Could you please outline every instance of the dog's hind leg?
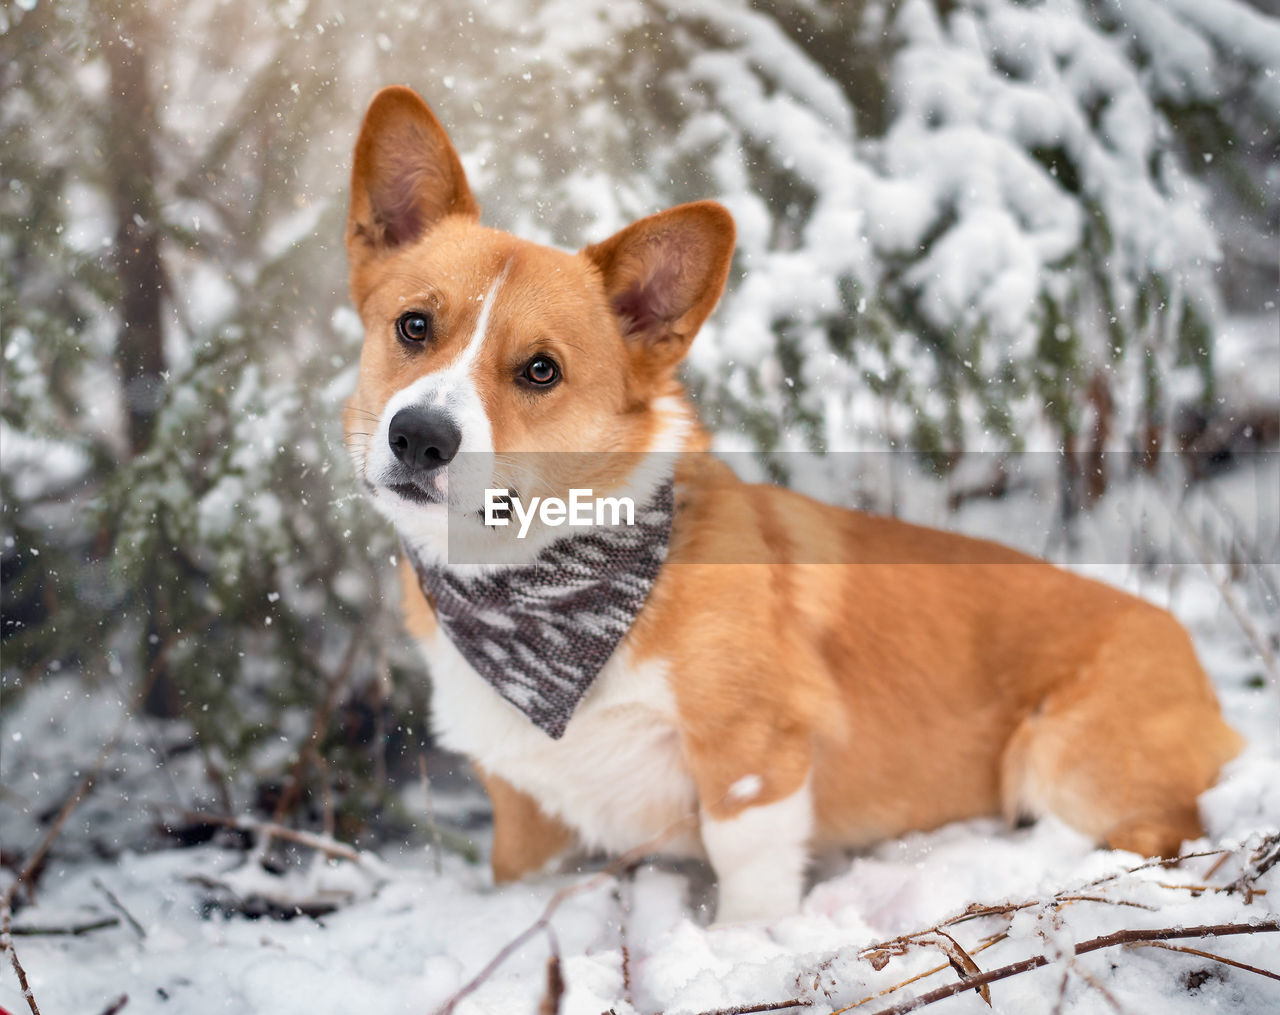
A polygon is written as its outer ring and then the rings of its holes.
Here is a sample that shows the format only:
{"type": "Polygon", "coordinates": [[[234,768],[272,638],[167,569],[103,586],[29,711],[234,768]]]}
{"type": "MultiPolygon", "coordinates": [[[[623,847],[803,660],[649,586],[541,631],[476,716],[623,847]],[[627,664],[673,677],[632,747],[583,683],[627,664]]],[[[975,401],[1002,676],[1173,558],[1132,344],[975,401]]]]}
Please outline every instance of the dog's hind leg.
{"type": "Polygon", "coordinates": [[[1237,753],[1243,741],[1223,720],[1208,680],[1198,664],[1189,638],[1172,616],[1147,606],[1118,617],[1110,632],[1074,677],[1051,692],[1034,713],[1023,719],[1009,740],[1002,757],[1001,792],[1007,818],[1053,814],[1106,846],[1146,855],[1175,855],[1184,840],[1202,835],[1196,798],[1215,781],[1222,765],[1237,753]]]}

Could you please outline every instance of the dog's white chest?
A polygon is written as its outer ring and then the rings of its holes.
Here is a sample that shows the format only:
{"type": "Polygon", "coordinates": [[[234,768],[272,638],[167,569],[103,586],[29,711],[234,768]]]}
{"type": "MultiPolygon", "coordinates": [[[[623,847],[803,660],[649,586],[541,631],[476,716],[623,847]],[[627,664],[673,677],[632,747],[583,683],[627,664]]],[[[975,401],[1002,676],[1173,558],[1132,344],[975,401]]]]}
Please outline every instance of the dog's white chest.
{"type": "Polygon", "coordinates": [[[586,847],[619,853],[666,835],[663,852],[698,852],[696,834],[670,834],[670,829],[697,813],[696,791],[684,757],[664,664],[657,660],[635,666],[625,645],[615,653],[577,708],[562,738],[553,741],[475,672],[443,632],[421,642],[433,677],[433,725],[442,745],[463,754],[536,799],[545,811],[573,827],[586,847]]]}

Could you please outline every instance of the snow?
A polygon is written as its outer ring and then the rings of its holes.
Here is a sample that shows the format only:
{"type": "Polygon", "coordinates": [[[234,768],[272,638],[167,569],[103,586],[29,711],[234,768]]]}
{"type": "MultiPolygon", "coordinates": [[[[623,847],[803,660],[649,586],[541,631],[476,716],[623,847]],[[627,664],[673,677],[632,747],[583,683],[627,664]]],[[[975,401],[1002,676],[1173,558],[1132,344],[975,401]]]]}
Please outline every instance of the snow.
{"type": "MultiPolygon", "coordinates": [[[[429,1012],[444,1004],[566,889],[573,891],[549,919],[567,985],[562,1012],[598,1015],[600,1011],[689,1013],[790,998],[809,999],[813,1012],[830,1012],[946,962],[938,948],[918,944],[877,970],[862,950],[876,942],[927,929],[976,903],[1035,902],[1013,916],[1005,939],[975,955],[983,970],[1123,929],[1275,919],[1280,913],[1280,866],[1263,878],[1251,903],[1236,894],[1191,890],[1196,884],[1229,885],[1262,835],[1280,831],[1280,694],[1256,684],[1257,658],[1224,611],[1210,577],[1185,566],[1177,583],[1145,588],[1165,599],[1192,628],[1230,719],[1250,744],[1201,801],[1208,837],[1187,849],[1243,848],[1210,875],[1216,856],[1124,875],[1140,858],[1098,849],[1053,818],[1013,831],[994,819],[971,820],[885,842],[859,855],[820,857],[801,914],[770,925],[709,926],[710,876],[701,866],[646,861],[631,878],[571,871],[495,888],[484,869],[448,851],[437,875],[431,847],[406,845],[354,864],[311,856],[278,875],[266,873],[250,853],[218,843],[98,859],[92,848],[65,849],[42,879],[38,904],[16,914],[19,929],[117,919],[119,924],[78,936],[19,936],[15,941],[43,1011],[95,1011],[125,992],[132,1012],[339,1011],[429,1012]],[[282,921],[225,914],[252,896],[270,897],[279,909],[322,902],[338,907],[323,915],[282,921]],[[1110,899],[1053,904],[1055,893],[1110,899]],[[135,931],[107,896],[108,890],[143,928],[135,931]],[[628,955],[629,1000],[623,986],[623,942],[628,955]]],[[[1173,952],[1145,948],[1095,952],[991,985],[995,1012],[1049,1012],[1066,973],[1065,1013],[1099,1011],[1098,982],[1128,1010],[1196,1014],[1214,1006],[1261,1014],[1280,1003],[1280,988],[1262,977],[1173,952]],[[1201,968],[1211,972],[1201,985],[1189,989],[1187,975],[1201,968]]],[[[3,720],[0,774],[13,799],[28,800],[31,812],[57,802],[122,716],[108,689],[90,695],[69,674],[32,689],[3,720]]],[[[109,773],[66,832],[69,844],[136,841],[154,790],[147,782],[165,749],[145,720],[135,717],[109,773]]],[[[544,989],[549,938],[538,932],[457,1007],[458,1013],[535,1012],[544,989]]],[[[1264,968],[1274,968],[1275,937],[1259,934],[1185,943],[1264,968]]],[[[480,806],[473,789],[435,792],[439,820],[460,820],[480,806]]],[[[990,916],[950,928],[970,953],[1005,924],[990,916]]],[[[16,821],[6,808],[6,848],[27,849],[40,830],[30,814],[16,821]]],[[[22,1011],[15,980],[0,976],[0,1006],[22,1011]]],[[[947,1001],[947,1012],[986,1009],[972,994],[947,1001]]],[[[907,988],[922,992],[951,981],[945,970],[907,988]]],[[[181,757],[164,761],[175,779],[195,784],[196,767],[183,777],[181,757]]],[[[405,797],[422,816],[426,801],[416,790],[405,797]]]]}
{"type": "MultiPolygon", "coordinates": [[[[195,485],[173,464],[135,491],[124,546],[169,517],[231,592],[248,563],[289,550],[279,530],[317,524],[284,490],[345,458],[334,437],[305,437],[314,410],[296,396],[300,360],[328,367],[319,402],[328,420],[352,388],[361,321],[341,300],[340,254],[321,272],[293,254],[340,246],[342,191],[358,108],[377,83],[410,78],[448,121],[489,221],[546,242],[588,243],[677,198],[719,197],[737,218],[740,249],[732,291],[691,352],[691,375],[727,403],[716,447],[746,455],[762,441],[733,426],[751,415],[777,421],[779,449],[897,447],[924,413],[940,419],[953,407],[933,356],[901,315],[906,304],[955,343],[986,384],[1006,365],[1033,366],[1046,298],[1080,331],[1083,369],[1113,369],[1123,442],[1143,402],[1139,340],[1171,338],[1172,315],[1138,320],[1139,295],[1215,313],[1220,223],[1180,155],[1161,105],[1234,100],[1239,70],[1260,107],[1280,109],[1280,26],[1241,0],[973,0],[870,5],[861,32],[892,34],[880,73],[891,98],[882,137],[860,124],[853,90],[759,4],[656,0],[495,0],[459,16],[456,5],[410,5],[346,34],[345,57],[304,42],[328,25],[302,0],[236,25],[221,0],[199,0],[176,13],[171,35],[195,40],[155,61],[164,141],[157,184],[162,220],[196,239],[166,242],[177,316],[167,351],[177,382],[161,424],[172,447],[201,432],[225,435],[222,463],[195,485]],[[302,65],[263,135],[243,131],[250,91],[294,50],[326,67],[303,83],[338,82],[305,152],[289,132],[302,65]],[[252,302],[295,287],[316,307],[266,328],[271,354],[231,372],[204,355],[266,326],[252,302]],[[264,144],[278,146],[289,194],[258,235],[244,231],[264,144]],[[835,355],[829,325],[857,307],[851,347],[835,355]],[[1131,345],[1116,363],[1104,313],[1119,314],[1131,345]],[[1097,205],[1114,244],[1082,246],[1097,205]],[[655,17],[676,27],[623,54],[655,17]],[[797,405],[818,420],[811,436],[790,423],[797,405]],[[879,395],[900,373],[917,393],[879,395]],[[1062,150],[1062,166],[1035,155],[1062,150]]],[[[1210,497],[1139,477],[1093,511],[1069,545],[1054,541],[1055,455],[1016,475],[1021,494],[951,512],[947,499],[967,481],[981,483],[996,460],[975,454],[943,485],[923,478],[906,455],[830,455],[807,463],[828,500],[853,487],[874,507],[1012,542],[1170,606],[1190,626],[1229,717],[1250,744],[1201,802],[1209,836],[1191,848],[1239,850],[1215,872],[1216,856],[1124,875],[1138,858],[1098,850],[1053,819],[1019,831],[983,819],[907,836],[855,855],[818,857],[802,914],[770,926],[709,927],[711,887],[705,868],[646,862],[629,878],[574,870],[500,888],[462,852],[487,853],[486,803],[475,785],[460,778],[402,790],[403,803],[423,824],[434,810],[451,851],[404,841],[354,864],[290,849],[284,874],[269,874],[230,832],[182,850],[156,832],[156,816],[185,806],[219,811],[203,772],[228,760],[194,750],[191,724],[129,714],[136,677],[113,646],[79,673],[56,662],[0,714],[0,847],[24,857],[103,746],[118,741],[92,793],[65,827],[34,904],[15,914],[19,931],[116,918],[118,924],[78,936],[18,936],[17,946],[44,1012],[95,1012],[126,992],[129,1012],[431,1011],[446,1002],[565,890],[574,890],[549,920],[567,984],[563,1012],[682,1013],[799,997],[820,1013],[854,1003],[946,961],[936,945],[911,946],[878,968],[862,949],[956,915],[972,903],[1035,902],[1012,916],[1006,939],[979,953],[979,939],[1004,925],[989,917],[952,928],[983,969],[1042,952],[1056,955],[1051,967],[991,985],[996,1012],[1108,1011],[1096,981],[1128,1012],[1280,1011],[1275,981],[1152,947],[1064,958],[1070,945],[1119,928],[1272,919],[1280,912],[1280,875],[1273,869],[1253,899],[1190,887],[1229,884],[1260,837],[1280,828],[1280,695],[1236,617],[1168,510],[1175,503],[1237,561],[1231,590],[1274,643],[1280,499],[1273,463],[1223,476],[1210,497]],[[237,914],[246,899],[334,910],[285,922],[237,914]],[[1055,906],[1053,896],[1116,874],[1095,900],[1055,906]],[[1248,534],[1245,553],[1222,530],[1248,534]]],[[[6,478],[20,506],[91,477],[90,443],[124,431],[112,360],[117,318],[101,312],[68,336],[85,373],[73,380],[81,428],[34,413],[53,402],[50,338],[19,321],[4,336],[5,392],[15,408],[0,426],[6,478]]],[[[68,169],[66,251],[91,259],[110,240],[111,220],[79,131],[68,127],[106,97],[105,61],[68,66],[89,106],[68,105],[67,120],[36,116],[28,89],[12,88],[12,111],[58,171],[68,169]]],[[[1275,305],[1264,314],[1225,320],[1214,335],[1218,388],[1236,409],[1273,405],[1280,394],[1275,305]]],[[[537,932],[457,1007],[460,1012],[534,1012],[543,991],[551,939],[537,932]]],[[[265,730],[271,711],[248,695],[263,741],[231,795],[247,801],[259,775],[292,762],[309,726],[297,711],[265,730]]],[[[1275,970],[1275,935],[1188,943],[1275,970]]],[[[99,575],[114,559],[70,575],[58,594],[91,606],[110,589],[99,575]]],[[[1032,400],[1015,406],[1012,428],[1029,447],[1057,447],[1032,400]]],[[[373,594],[369,574],[345,569],[333,585],[362,617],[373,594]]],[[[23,302],[53,304],[75,262],[34,276],[23,302]]],[[[958,404],[969,447],[984,446],[977,404],[965,393],[958,404]]],[[[26,1010],[8,965],[0,969],[0,1007],[26,1010]]],[[[861,1011],[955,979],[947,968],[861,1011]]],[[[281,606],[322,596],[279,580],[281,606]]],[[[1196,374],[1168,375],[1169,390],[1195,399],[1196,374]]],[[[971,992],[942,1003],[947,1012],[987,1010],[971,992]]],[[[42,180],[8,181],[16,206],[42,180]]],[[[248,660],[266,695],[272,659],[248,660]]],[[[730,790],[744,802],[760,791],[754,774],[730,790]]],[[[10,536],[4,556],[39,552],[10,536]]],[[[824,6],[800,0],[790,6],[822,18],[824,6]]],[[[306,491],[325,508],[323,483],[306,491]]]]}

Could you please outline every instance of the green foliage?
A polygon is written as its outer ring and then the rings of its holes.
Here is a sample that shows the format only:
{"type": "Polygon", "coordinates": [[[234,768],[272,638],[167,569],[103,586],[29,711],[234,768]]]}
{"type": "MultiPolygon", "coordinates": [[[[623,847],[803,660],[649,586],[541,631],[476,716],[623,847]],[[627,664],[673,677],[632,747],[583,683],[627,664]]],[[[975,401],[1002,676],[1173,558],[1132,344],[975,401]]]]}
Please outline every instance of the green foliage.
{"type": "MultiPolygon", "coordinates": [[[[311,8],[308,21],[286,21],[284,6],[267,19],[269,52],[245,61],[245,36],[203,31],[221,17],[217,4],[131,10],[135,56],[147,64],[151,89],[167,98],[157,132],[146,139],[163,174],[154,179],[117,179],[135,163],[114,156],[120,111],[97,85],[109,77],[110,45],[80,33],[79,80],[57,76],[34,41],[56,31],[64,11],[42,3],[4,38],[25,48],[11,63],[13,103],[5,106],[6,168],[15,173],[2,207],[6,328],[4,517],[6,681],[12,693],[49,665],[79,665],[89,681],[100,679],[108,658],[122,653],[151,712],[189,719],[205,755],[245,794],[289,759],[280,735],[304,729],[353,638],[360,644],[346,674],[355,693],[370,694],[397,654],[396,623],[379,587],[393,543],[362,509],[337,424],[345,384],[334,377],[354,362],[360,337],[344,304],[339,246],[344,209],[338,186],[313,196],[306,181],[332,160],[303,140],[323,133],[336,43],[324,30],[334,12],[311,8]],[[121,354],[139,326],[122,297],[146,269],[164,280],[166,370],[145,446],[131,452],[122,432],[123,411],[133,396],[121,354]],[[160,262],[144,266],[113,256],[112,199],[141,187],[158,216],[160,262]],[[210,96],[208,72],[187,79],[192,51],[173,44],[185,29],[201,40],[207,66],[244,64],[240,87],[210,96]],[[197,139],[184,127],[213,100],[221,113],[197,139]],[[74,123],[76,146],[51,145],[47,131],[66,118],[74,123]]],[[[417,715],[399,723],[421,734],[424,695],[411,688],[379,706],[417,715]]],[[[121,11],[84,9],[111,33],[127,28],[121,11]]],[[[348,788],[367,804],[386,790],[365,781],[348,788]]]]}
{"type": "Polygon", "coordinates": [[[363,106],[378,85],[405,80],[419,89],[452,131],[490,224],[564,246],[596,241],[633,218],[684,199],[719,197],[735,212],[741,243],[726,301],[693,350],[686,374],[705,418],[726,442],[762,451],[911,448],[943,472],[963,449],[1056,446],[1085,433],[1090,384],[1101,377],[1116,403],[1112,440],[1135,446],[1170,412],[1171,372],[1189,371],[1206,406],[1213,400],[1219,245],[1230,269],[1264,272],[1217,230],[1210,198],[1275,232],[1277,198],[1261,167],[1275,163],[1278,102],[1264,62],[1267,33],[1233,41],[1186,0],[1153,17],[1139,0],[892,0],[681,3],[639,0],[353,5],[346,0],[252,4],[64,0],[0,13],[0,126],[5,172],[0,201],[4,469],[0,473],[6,693],[58,664],[95,678],[118,655],[155,712],[188,718],[213,769],[226,769],[238,805],[282,781],[335,679],[352,722],[323,730],[336,809],[354,826],[386,802],[387,753],[411,755],[424,735],[426,686],[397,629],[388,563],[395,543],[360,503],[337,424],[359,349],[359,325],[346,303],[342,238],[349,153],[363,106]],[[128,354],[145,337],[164,361],[141,446],[131,439],[130,411],[139,403],[128,354]],[[129,308],[147,268],[158,279],[161,327],[146,336],[129,308]],[[149,102],[124,102],[116,84],[137,70],[149,102]],[[127,128],[145,114],[155,122],[136,152],[127,128]],[[129,236],[156,239],[154,264],[129,248],[129,236]]]}

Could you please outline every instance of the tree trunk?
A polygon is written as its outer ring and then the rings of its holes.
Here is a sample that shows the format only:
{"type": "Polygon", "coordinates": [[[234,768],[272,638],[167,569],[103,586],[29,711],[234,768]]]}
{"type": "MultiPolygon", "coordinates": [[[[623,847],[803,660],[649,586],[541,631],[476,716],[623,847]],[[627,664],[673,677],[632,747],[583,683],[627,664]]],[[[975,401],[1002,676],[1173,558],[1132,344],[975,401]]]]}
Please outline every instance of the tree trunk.
{"type": "MultiPolygon", "coordinates": [[[[156,106],[147,61],[155,26],[145,5],[125,0],[102,4],[100,27],[104,53],[109,68],[110,94],[103,145],[107,186],[116,222],[114,258],[120,289],[120,326],[115,357],[123,387],[130,451],[136,455],[150,447],[156,417],[163,402],[165,365],[163,338],[163,311],[168,285],[160,247],[159,203],[156,194],[156,144],[160,137],[156,106]]],[[[145,613],[144,657],[151,677],[142,706],[147,713],[169,719],[181,714],[180,690],[160,658],[165,611],[151,582],[143,585],[141,606],[145,613]]]]}
{"type": "Polygon", "coordinates": [[[156,159],[153,145],[158,135],[157,115],[146,59],[153,28],[146,6],[127,1],[107,6],[102,23],[103,50],[109,67],[111,98],[104,148],[108,187],[117,224],[114,253],[121,291],[120,307],[121,327],[115,354],[124,389],[130,450],[137,455],[149,445],[154,422],[163,397],[165,364],[162,318],[167,281],[161,255],[157,200],[154,188],[156,159]]]}

